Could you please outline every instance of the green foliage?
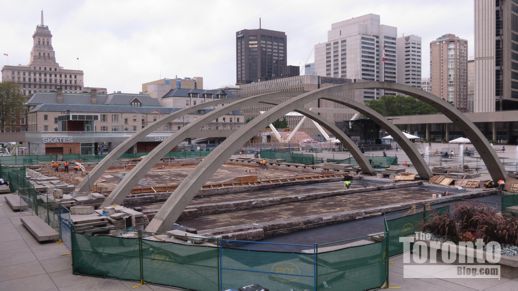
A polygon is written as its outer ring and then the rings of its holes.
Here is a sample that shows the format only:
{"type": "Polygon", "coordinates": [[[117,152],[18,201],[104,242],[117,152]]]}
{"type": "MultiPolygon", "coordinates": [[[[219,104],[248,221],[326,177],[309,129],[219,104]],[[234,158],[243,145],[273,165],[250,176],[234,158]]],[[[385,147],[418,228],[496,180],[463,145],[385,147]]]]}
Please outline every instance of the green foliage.
{"type": "Polygon", "coordinates": [[[277,129],[288,128],[288,123],[285,117],[283,119],[279,119],[274,122],[273,123],[273,124],[277,129]]]}
{"type": "Polygon", "coordinates": [[[399,95],[395,96],[388,95],[380,98],[380,99],[367,102],[367,105],[379,113],[385,116],[391,116],[414,115],[429,114],[433,114],[438,112],[435,108],[413,97],[399,95]]]}
{"type": "Polygon", "coordinates": [[[23,115],[24,103],[25,99],[21,92],[20,88],[17,84],[10,82],[2,82],[0,85],[0,131],[5,131],[7,127],[13,126],[17,124],[19,119],[23,115]]]}

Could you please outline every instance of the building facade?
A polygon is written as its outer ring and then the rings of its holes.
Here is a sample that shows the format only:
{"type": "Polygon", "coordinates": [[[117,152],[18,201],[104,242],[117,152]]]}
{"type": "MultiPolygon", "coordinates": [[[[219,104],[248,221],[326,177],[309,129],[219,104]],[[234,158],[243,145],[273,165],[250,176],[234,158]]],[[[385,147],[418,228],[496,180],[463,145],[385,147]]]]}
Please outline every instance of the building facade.
{"type": "Polygon", "coordinates": [[[475,61],[473,60],[468,60],[467,67],[468,72],[467,83],[467,97],[468,107],[467,111],[470,112],[474,112],[474,106],[475,86],[475,61]]]}
{"type": "Polygon", "coordinates": [[[467,41],[452,34],[446,34],[431,42],[430,45],[430,78],[433,94],[442,98],[452,104],[458,109],[464,112],[468,110],[467,93],[467,56],[468,46],[467,41]]]}
{"type": "Polygon", "coordinates": [[[153,98],[161,98],[171,90],[178,88],[187,89],[203,89],[203,77],[196,77],[190,78],[186,77],[184,78],[175,78],[171,79],[167,78],[157,80],[145,83],[142,84],[142,93],[146,94],[153,98]]]}
{"type": "Polygon", "coordinates": [[[236,84],[245,84],[255,82],[270,80],[286,76],[287,70],[287,38],[285,32],[263,29],[259,28],[250,30],[246,29],[236,32],[236,84]]]}
{"type": "Polygon", "coordinates": [[[397,38],[397,82],[403,84],[419,88],[421,87],[421,80],[422,64],[421,59],[422,55],[421,50],[421,37],[414,35],[410,35],[397,38]]]}
{"type": "MultiPolygon", "coordinates": [[[[37,93],[32,96],[27,103],[28,109],[28,129],[24,136],[30,154],[97,154],[107,152],[138,131],[150,124],[179,109],[171,107],[163,107],[156,98],[152,98],[144,94],[129,94],[123,93],[99,94],[94,90],[89,93],[68,93],[58,90],[57,92],[37,93]]],[[[210,109],[170,121],[157,131],[147,136],[133,147],[132,152],[148,152],[169,136],[210,109]]],[[[216,139],[227,136],[244,123],[244,117],[237,112],[225,115],[210,123],[192,138],[216,139]]]]}
{"type": "Polygon", "coordinates": [[[475,85],[474,112],[492,112],[496,110],[506,110],[506,103],[510,101],[518,101],[518,1],[514,0],[475,0],[475,85]]]}
{"type": "Polygon", "coordinates": [[[307,63],[309,64],[305,64],[304,71],[304,75],[316,75],[315,66],[315,64],[313,63],[307,63]]]}
{"type": "MultiPolygon", "coordinates": [[[[315,70],[317,75],[338,78],[392,82],[397,82],[396,41],[398,28],[380,24],[380,16],[372,14],[366,15],[335,23],[332,24],[332,28],[328,33],[328,41],[315,45],[315,70]]],[[[364,90],[361,97],[366,100],[377,99],[386,93],[382,90],[364,90]]]]}
{"type": "Polygon", "coordinates": [[[430,92],[431,94],[432,90],[431,85],[430,78],[422,78],[421,83],[421,88],[423,91],[430,92]]]}
{"type": "Polygon", "coordinates": [[[33,46],[31,51],[30,60],[28,65],[11,66],[4,66],[2,69],[2,81],[9,81],[19,84],[25,96],[29,96],[35,93],[42,92],[49,92],[61,88],[64,92],[75,93],[83,92],[83,71],[66,69],[60,67],[56,60],[55,52],[52,45],[52,35],[47,25],[44,25],[42,11],[41,20],[41,24],[37,26],[33,36],[33,46]]]}

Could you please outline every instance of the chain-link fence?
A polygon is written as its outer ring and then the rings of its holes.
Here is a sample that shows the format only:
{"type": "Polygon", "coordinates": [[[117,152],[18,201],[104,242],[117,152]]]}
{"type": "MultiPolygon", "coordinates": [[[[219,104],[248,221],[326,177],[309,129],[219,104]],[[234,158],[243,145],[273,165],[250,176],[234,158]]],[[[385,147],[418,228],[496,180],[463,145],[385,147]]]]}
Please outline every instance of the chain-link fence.
{"type": "Polygon", "coordinates": [[[236,290],[244,286],[253,284],[272,290],[363,290],[382,287],[388,275],[388,265],[385,240],[379,242],[365,241],[361,244],[312,245],[280,244],[263,242],[219,240],[217,245],[191,245],[137,238],[125,238],[109,236],[96,236],[71,232],[73,268],[74,274],[88,275],[146,282],[203,291],[224,290],[236,290]]]}
{"type": "MultiPolygon", "coordinates": [[[[29,155],[7,156],[0,156],[0,165],[9,166],[22,166],[33,165],[43,163],[48,163],[52,161],[77,161],[87,163],[96,163],[103,159],[106,155],[91,155],[69,154],[59,155],[61,154],[54,154],[50,155],[29,155]]],[[[204,157],[211,152],[207,150],[202,150],[200,151],[173,151],[168,153],[163,157],[168,158],[183,159],[204,157]]],[[[133,154],[125,153],[118,159],[138,159],[148,154],[146,153],[139,153],[133,154]]]]}
{"type": "Polygon", "coordinates": [[[289,163],[297,163],[309,165],[310,164],[315,164],[321,162],[320,160],[315,158],[313,154],[307,154],[291,152],[282,151],[266,150],[261,150],[260,153],[261,158],[268,159],[278,160],[282,160],[289,163]]]}

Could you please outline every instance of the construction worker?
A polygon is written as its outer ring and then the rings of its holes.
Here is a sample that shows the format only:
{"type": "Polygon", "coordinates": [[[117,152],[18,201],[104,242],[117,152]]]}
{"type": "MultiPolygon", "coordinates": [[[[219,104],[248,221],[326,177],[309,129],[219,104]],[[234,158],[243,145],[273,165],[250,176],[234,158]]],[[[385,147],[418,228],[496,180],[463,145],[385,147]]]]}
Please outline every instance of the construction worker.
{"type": "Polygon", "coordinates": [[[51,167],[53,168],[55,172],[58,172],[59,170],[59,163],[55,161],[52,161],[51,163],[51,167]]]}
{"type": "Polygon", "coordinates": [[[352,183],[353,177],[349,175],[344,175],[343,184],[344,182],[344,187],[347,189],[349,189],[352,183]]]}
{"type": "Polygon", "coordinates": [[[502,178],[500,178],[497,182],[499,192],[501,192],[505,190],[505,180],[502,178]]]}
{"type": "Polygon", "coordinates": [[[64,172],[68,173],[69,171],[69,163],[68,161],[64,161],[64,172]]]}

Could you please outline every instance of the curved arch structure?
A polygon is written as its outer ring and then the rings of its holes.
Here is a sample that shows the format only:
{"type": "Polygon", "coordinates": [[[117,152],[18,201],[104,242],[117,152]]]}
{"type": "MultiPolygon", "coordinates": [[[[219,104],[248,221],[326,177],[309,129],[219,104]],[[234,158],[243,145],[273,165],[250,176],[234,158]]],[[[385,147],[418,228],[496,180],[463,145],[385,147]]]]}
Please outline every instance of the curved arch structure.
{"type": "MultiPolygon", "coordinates": [[[[277,91],[276,93],[264,94],[241,99],[227,105],[202,116],[190,123],[161,143],[154,149],[133,169],[129,172],[105,200],[101,206],[104,207],[114,204],[120,204],[131,190],[138,182],[164,155],[190,135],[192,131],[196,131],[212,120],[228,112],[242,107],[251,103],[256,103],[262,99],[268,100],[279,95],[277,91]]],[[[305,110],[301,110],[301,114],[306,114],[311,118],[320,123],[337,136],[351,152],[354,157],[364,172],[369,174],[374,172],[368,161],[358,148],[354,142],[335,126],[315,114],[305,110]]],[[[398,132],[393,132],[394,136],[403,136],[401,132],[396,128],[398,132]]],[[[427,167],[421,159],[422,166],[427,167]]],[[[404,142],[411,144],[406,138],[404,142]]],[[[271,105],[276,103],[269,102],[271,105]]]]}
{"type": "MultiPolygon", "coordinates": [[[[353,140],[348,136],[344,132],[331,122],[325,119],[317,114],[305,109],[297,109],[295,111],[303,115],[316,122],[330,132],[347,148],[362,170],[363,173],[368,174],[374,174],[375,172],[366,156],[361,153],[361,151],[353,140]]],[[[262,101],[261,103],[273,105],[279,105],[273,102],[262,101]]]]}
{"type": "Polygon", "coordinates": [[[288,112],[303,107],[307,102],[323,98],[343,104],[350,105],[350,101],[345,101],[335,97],[328,97],[346,89],[368,89],[372,88],[392,90],[408,94],[428,103],[438,109],[468,132],[468,138],[473,137],[473,141],[478,138],[474,144],[479,153],[488,153],[484,160],[493,178],[498,177],[505,177],[505,172],[494,152],[480,132],[471,121],[462,116],[460,112],[444,101],[428,93],[403,85],[392,83],[370,82],[340,85],[321,89],[300,95],[274,107],[251,121],[245,126],[239,129],[229,137],[206,157],[187,178],[185,178],[167,200],[145,230],[151,233],[157,233],[167,231],[180,215],[208,178],[236,151],[259,130],[288,112]]]}
{"type": "Polygon", "coordinates": [[[219,99],[217,100],[211,101],[179,110],[168,115],[155,122],[150,124],[127,139],[116,147],[91,170],[87,177],[81,181],[74,191],[76,193],[83,193],[89,191],[95,181],[122,155],[130,149],[133,145],[161,127],[174,120],[195,112],[201,109],[235,101],[237,99],[219,99]]]}

